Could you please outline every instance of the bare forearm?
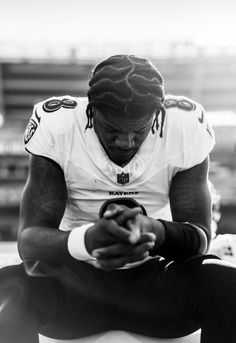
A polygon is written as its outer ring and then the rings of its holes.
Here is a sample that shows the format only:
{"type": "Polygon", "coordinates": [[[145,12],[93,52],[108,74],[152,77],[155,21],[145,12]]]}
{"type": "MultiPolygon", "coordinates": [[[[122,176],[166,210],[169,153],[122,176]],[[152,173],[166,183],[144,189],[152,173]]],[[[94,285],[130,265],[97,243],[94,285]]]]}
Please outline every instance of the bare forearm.
{"type": "Polygon", "coordinates": [[[202,163],[182,172],[177,173],[172,182],[169,194],[170,198],[170,205],[172,214],[173,222],[163,221],[165,233],[165,240],[161,246],[156,250],[157,254],[159,252],[161,256],[176,260],[184,259],[193,255],[206,253],[210,241],[211,211],[211,199],[208,187],[207,176],[208,178],[208,157],[202,163]]]}
{"type": "Polygon", "coordinates": [[[29,260],[43,261],[49,263],[57,264],[64,263],[70,258],[67,248],[67,241],[69,233],[61,231],[58,228],[64,213],[67,197],[67,190],[63,172],[60,167],[48,159],[38,156],[31,156],[30,161],[29,176],[22,195],[20,210],[20,214],[18,240],[18,247],[20,255],[24,261],[29,260]]]}
{"type": "Polygon", "coordinates": [[[52,264],[61,264],[69,262],[72,258],[69,253],[67,247],[67,243],[69,232],[65,232],[60,230],[44,227],[29,227],[22,231],[18,238],[18,247],[19,253],[23,261],[30,260],[40,261],[52,264]]]}

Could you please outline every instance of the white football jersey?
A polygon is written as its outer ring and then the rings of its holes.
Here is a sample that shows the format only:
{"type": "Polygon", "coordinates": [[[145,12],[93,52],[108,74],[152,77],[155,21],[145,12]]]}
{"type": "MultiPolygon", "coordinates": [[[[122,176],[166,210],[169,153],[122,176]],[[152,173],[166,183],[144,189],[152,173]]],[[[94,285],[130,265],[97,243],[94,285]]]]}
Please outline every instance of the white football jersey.
{"type": "Polygon", "coordinates": [[[87,122],[86,109],[88,102],[87,98],[77,98],[68,96],[54,97],[39,103],[35,107],[25,133],[25,149],[32,154],[47,157],[59,164],[64,172],[68,193],[68,199],[66,209],[60,227],[64,230],[70,230],[80,225],[98,220],[100,208],[106,200],[121,198],[132,198],[139,202],[146,210],[148,216],[154,218],[171,219],[168,207],[169,201],[168,197],[171,181],[177,172],[190,168],[202,162],[207,156],[213,147],[214,143],[214,135],[202,106],[184,97],[168,96],[165,102],[166,110],[163,137],[159,136],[159,130],[153,134],[151,130],[137,153],[126,166],[120,167],[111,161],[104,150],[93,128],[85,130],[87,122]]]}

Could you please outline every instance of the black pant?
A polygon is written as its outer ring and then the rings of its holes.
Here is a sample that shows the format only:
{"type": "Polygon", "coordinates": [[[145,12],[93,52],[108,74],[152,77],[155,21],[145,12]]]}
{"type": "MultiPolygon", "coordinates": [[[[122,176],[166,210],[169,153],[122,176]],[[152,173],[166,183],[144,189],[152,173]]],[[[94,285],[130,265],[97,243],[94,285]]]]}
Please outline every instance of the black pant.
{"type": "Polygon", "coordinates": [[[201,343],[236,343],[235,313],[236,309],[236,270],[234,266],[209,256],[198,256],[181,263],[169,263],[165,260],[160,261],[156,259],[151,260],[135,268],[106,272],[83,262],[76,261],[69,266],[65,265],[57,268],[46,266],[41,267],[52,277],[36,277],[28,276],[25,272],[23,264],[4,268],[0,272],[0,343],[38,343],[38,333],[51,337],[62,339],[76,338],[109,330],[124,330],[162,338],[172,338],[186,335],[200,328],[202,329],[201,343]]]}

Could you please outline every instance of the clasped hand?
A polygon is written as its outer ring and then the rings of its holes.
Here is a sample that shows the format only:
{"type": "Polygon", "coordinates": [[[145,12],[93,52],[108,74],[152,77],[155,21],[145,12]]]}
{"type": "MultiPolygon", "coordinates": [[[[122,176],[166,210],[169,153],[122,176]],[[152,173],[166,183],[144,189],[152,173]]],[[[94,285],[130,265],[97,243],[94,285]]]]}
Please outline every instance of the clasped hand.
{"type": "Polygon", "coordinates": [[[97,260],[96,266],[105,270],[111,270],[122,267],[128,263],[138,262],[146,258],[149,254],[149,250],[154,248],[156,236],[151,231],[152,223],[151,219],[140,214],[140,210],[138,207],[131,209],[122,205],[110,204],[104,214],[104,217],[99,220],[95,225],[88,229],[85,236],[85,242],[88,252],[94,256],[97,260]]]}

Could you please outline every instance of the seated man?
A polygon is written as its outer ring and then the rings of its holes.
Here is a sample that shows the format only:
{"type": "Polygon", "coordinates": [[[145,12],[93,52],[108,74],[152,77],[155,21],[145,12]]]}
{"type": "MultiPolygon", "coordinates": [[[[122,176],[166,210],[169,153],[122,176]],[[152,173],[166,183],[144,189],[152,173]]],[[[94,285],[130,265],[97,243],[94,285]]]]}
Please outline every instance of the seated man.
{"type": "Polygon", "coordinates": [[[22,196],[18,242],[19,252],[23,261],[22,265],[6,267],[0,271],[0,341],[6,343],[38,343],[38,333],[54,338],[65,339],[77,338],[108,330],[125,330],[155,337],[170,338],[184,336],[201,328],[201,343],[236,343],[234,316],[236,305],[236,268],[212,256],[206,255],[210,241],[211,211],[211,200],[208,185],[209,154],[214,144],[214,135],[201,105],[185,97],[165,96],[162,76],[149,60],[129,55],[117,55],[104,60],[95,67],[89,82],[88,98],[54,97],[36,105],[25,133],[25,148],[31,154],[29,176],[22,196]],[[165,208],[170,204],[172,218],[165,217],[165,208]]]}

